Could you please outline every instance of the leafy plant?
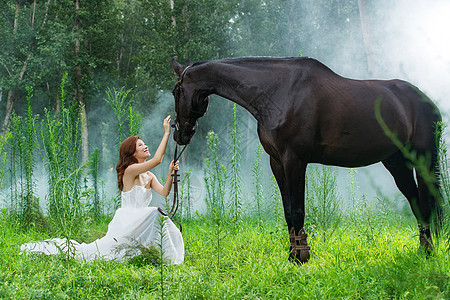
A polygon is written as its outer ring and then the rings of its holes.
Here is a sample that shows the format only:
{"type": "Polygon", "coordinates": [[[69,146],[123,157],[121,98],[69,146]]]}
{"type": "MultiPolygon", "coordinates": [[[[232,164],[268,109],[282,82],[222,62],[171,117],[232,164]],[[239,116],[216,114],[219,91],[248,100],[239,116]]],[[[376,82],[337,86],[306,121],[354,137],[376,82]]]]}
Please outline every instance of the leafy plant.
{"type": "Polygon", "coordinates": [[[133,238],[129,238],[129,242],[120,244],[114,248],[115,255],[122,254],[129,264],[139,267],[142,267],[147,265],[151,265],[155,267],[160,267],[160,264],[166,262],[161,260],[161,253],[159,247],[155,246],[146,246],[141,243],[137,240],[133,238]]]}
{"type": "Polygon", "coordinates": [[[272,186],[272,190],[271,194],[272,198],[272,205],[274,213],[274,217],[276,221],[277,226],[279,227],[284,226],[285,222],[283,206],[282,200],[278,184],[274,175],[273,174],[271,178],[272,186]]]}
{"type": "Polygon", "coordinates": [[[191,177],[192,169],[189,169],[188,171],[183,174],[181,182],[180,193],[180,214],[186,218],[187,219],[193,218],[192,217],[191,188],[191,183],[190,179],[191,177]]]}
{"type": "Polygon", "coordinates": [[[207,136],[207,144],[209,152],[211,159],[206,157],[205,162],[206,167],[204,169],[204,179],[207,191],[207,195],[206,202],[209,214],[212,215],[218,214],[223,217],[225,216],[225,185],[227,177],[226,169],[223,164],[219,164],[218,157],[218,136],[214,132],[210,131],[207,136]]]}
{"type": "Polygon", "coordinates": [[[131,107],[131,105],[133,98],[128,99],[131,89],[124,91],[123,87],[119,90],[107,88],[105,101],[110,105],[114,112],[116,119],[117,123],[117,127],[116,144],[119,146],[122,141],[127,137],[127,133],[131,132],[135,133],[140,131],[140,119],[133,114],[131,107]],[[131,123],[128,132],[125,127],[126,125],[126,115],[128,111],[128,118],[131,123]]]}
{"type": "Polygon", "coordinates": [[[159,252],[159,265],[160,281],[161,299],[164,299],[165,294],[164,291],[164,255],[163,242],[165,234],[164,230],[165,222],[168,218],[164,216],[160,216],[158,220],[159,228],[159,240],[157,244],[159,252]]]}
{"type": "Polygon", "coordinates": [[[133,111],[133,107],[130,105],[128,109],[129,111],[128,117],[129,127],[129,136],[140,135],[140,133],[142,125],[142,114],[138,113],[133,111]]]}
{"type": "Polygon", "coordinates": [[[3,180],[5,168],[7,160],[7,152],[5,151],[12,135],[11,132],[8,132],[3,136],[0,135],[0,190],[3,186],[3,180]]]}
{"type": "Polygon", "coordinates": [[[90,173],[93,189],[93,194],[91,206],[91,211],[92,215],[97,222],[100,218],[102,211],[102,209],[100,203],[100,197],[99,176],[98,172],[99,168],[99,162],[100,158],[99,154],[99,150],[97,147],[91,154],[90,173]]]}
{"type": "Polygon", "coordinates": [[[36,127],[35,129],[36,117],[31,110],[31,101],[33,94],[33,88],[27,87],[27,112],[24,120],[13,113],[10,126],[11,134],[15,138],[11,140],[10,156],[11,162],[10,166],[11,178],[11,209],[17,216],[23,225],[27,226],[33,222],[33,210],[39,207],[38,199],[34,196],[35,180],[33,175],[35,166],[35,150],[38,144],[36,136],[36,127]]]}
{"type": "Polygon", "coordinates": [[[82,172],[88,163],[82,164],[80,159],[81,145],[81,121],[80,107],[77,102],[66,102],[65,81],[67,77],[67,72],[61,80],[60,89],[60,100],[61,106],[59,112],[55,112],[46,110],[44,117],[40,124],[40,135],[42,143],[41,147],[39,147],[47,176],[49,189],[48,210],[49,218],[55,232],[60,233],[67,237],[76,232],[80,232],[83,223],[84,213],[84,207],[82,207],[80,199],[84,196],[81,193],[81,180],[82,172]]]}
{"type": "Polygon", "coordinates": [[[438,233],[442,229],[444,216],[443,215],[443,208],[442,197],[440,189],[440,178],[439,165],[441,158],[439,158],[439,154],[446,154],[444,153],[439,153],[440,150],[442,133],[444,125],[442,122],[437,122],[434,129],[436,152],[434,153],[420,153],[413,149],[411,149],[411,144],[403,144],[398,138],[395,132],[392,131],[386,123],[381,115],[380,106],[381,106],[382,98],[378,98],[375,103],[375,116],[377,121],[385,134],[399,150],[408,161],[414,169],[417,178],[419,177],[425,184],[430,195],[430,200],[435,201],[432,205],[431,220],[431,224],[434,228],[434,232],[438,233]]]}
{"type": "Polygon", "coordinates": [[[253,182],[255,190],[255,195],[254,199],[257,216],[259,223],[262,219],[262,206],[264,199],[263,193],[262,178],[262,169],[261,158],[262,146],[263,145],[259,144],[255,151],[255,160],[253,166],[252,173],[253,177],[253,182]]]}
{"type": "Polygon", "coordinates": [[[322,235],[324,242],[327,238],[331,237],[340,222],[342,218],[341,203],[341,197],[337,188],[337,172],[335,168],[323,165],[312,165],[310,171],[308,174],[308,190],[306,202],[308,210],[307,217],[310,223],[316,226],[318,230],[322,235]]]}
{"type": "Polygon", "coordinates": [[[240,219],[242,207],[242,195],[241,172],[241,152],[240,141],[241,137],[239,125],[239,121],[237,118],[237,107],[234,102],[233,107],[232,120],[230,130],[231,141],[230,150],[230,157],[231,155],[230,164],[230,196],[231,200],[230,202],[231,214],[235,222],[236,222],[240,219]]]}

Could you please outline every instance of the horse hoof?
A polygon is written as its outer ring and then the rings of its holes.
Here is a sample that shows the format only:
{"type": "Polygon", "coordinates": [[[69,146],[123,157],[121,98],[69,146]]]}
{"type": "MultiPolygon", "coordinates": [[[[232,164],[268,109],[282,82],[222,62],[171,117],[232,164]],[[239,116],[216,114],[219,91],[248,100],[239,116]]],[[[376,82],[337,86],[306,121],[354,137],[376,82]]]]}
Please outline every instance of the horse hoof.
{"type": "Polygon", "coordinates": [[[425,227],[419,226],[419,233],[420,249],[425,253],[427,257],[431,255],[434,249],[434,246],[431,237],[431,233],[429,228],[425,227]]]}
{"type": "Polygon", "coordinates": [[[310,250],[299,250],[297,251],[293,249],[291,249],[289,256],[289,261],[294,263],[301,264],[308,262],[310,258],[310,250]]]}
{"type": "Polygon", "coordinates": [[[296,235],[294,227],[292,227],[289,232],[290,246],[290,251],[289,260],[297,263],[298,264],[302,264],[307,262],[310,258],[310,248],[307,243],[307,235],[305,230],[303,227],[296,235]]]}

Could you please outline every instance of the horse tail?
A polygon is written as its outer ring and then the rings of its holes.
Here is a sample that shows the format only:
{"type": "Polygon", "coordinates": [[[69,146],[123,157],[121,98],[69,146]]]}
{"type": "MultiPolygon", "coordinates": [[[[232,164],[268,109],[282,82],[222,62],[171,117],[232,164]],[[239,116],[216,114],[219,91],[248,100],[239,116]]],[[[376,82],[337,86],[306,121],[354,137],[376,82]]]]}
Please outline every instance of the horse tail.
{"type": "Polygon", "coordinates": [[[447,148],[443,136],[446,125],[441,121],[437,121],[435,127],[435,145],[432,157],[431,171],[435,174],[435,178],[434,191],[432,191],[432,202],[433,220],[432,224],[434,228],[434,232],[437,234],[442,231],[444,223],[444,196],[441,191],[441,187],[444,182],[444,187],[446,187],[445,182],[450,180],[446,176],[449,176],[447,168],[447,148]]]}

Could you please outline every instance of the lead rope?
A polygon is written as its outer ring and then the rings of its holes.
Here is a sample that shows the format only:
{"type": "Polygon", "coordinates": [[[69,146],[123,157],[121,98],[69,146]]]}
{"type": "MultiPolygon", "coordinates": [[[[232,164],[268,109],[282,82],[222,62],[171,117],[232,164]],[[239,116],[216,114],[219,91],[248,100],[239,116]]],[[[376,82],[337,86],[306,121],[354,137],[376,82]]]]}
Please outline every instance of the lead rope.
{"type": "MultiPolygon", "coordinates": [[[[181,223],[173,219],[177,211],[179,206],[178,189],[179,175],[177,170],[172,171],[175,173],[171,174],[172,178],[173,176],[173,182],[174,188],[173,193],[174,197],[172,205],[172,207],[169,213],[164,212],[161,208],[158,207],[158,211],[163,215],[168,217],[174,222],[178,224],[180,228],[180,232],[182,232],[182,227],[181,223]]],[[[176,144],[174,155],[174,165],[177,162],[186,148],[187,145],[185,145],[179,155],[177,157],[177,146],[176,144]]]]}

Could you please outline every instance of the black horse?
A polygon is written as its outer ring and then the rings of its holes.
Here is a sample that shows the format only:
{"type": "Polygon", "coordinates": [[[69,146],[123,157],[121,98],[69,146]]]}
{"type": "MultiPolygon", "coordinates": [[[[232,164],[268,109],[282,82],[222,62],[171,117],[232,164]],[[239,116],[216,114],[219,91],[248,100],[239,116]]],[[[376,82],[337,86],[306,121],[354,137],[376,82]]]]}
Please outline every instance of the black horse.
{"type": "Polygon", "coordinates": [[[185,68],[174,59],[171,64],[178,78],[173,93],[175,98],[176,122],[174,138],[179,145],[187,145],[194,134],[197,121],[206,112],[210,94],[216,94],[232,101],[249,111],[257,121],[259,138],[264,149],[270,156],[270,164],[280,189],[291,243],[290,259],[299,262],[306,262],[310,257],[310,249],[307,243],[304,227],[305,210],[304,206],[305,174],[308,162],[347,167],[366,166],[381,161],[393,176],[398,188],[408,200],[419,225],[420,244],[428,254],[433,248],[430,231],[430,226],[439,214],[439,188],[437,154],[435,135],[436,125],[441,119],[440,111],[419,89],[407,82],[399,80],[354,80],[341,77],[316,60],[309,58],[240,58],[190,63],[185,68]],[[416,172],[416,181],[414,177],[414,168],[416,172]],[[429,172],[421,172],[425,168],[429,172]]]}

